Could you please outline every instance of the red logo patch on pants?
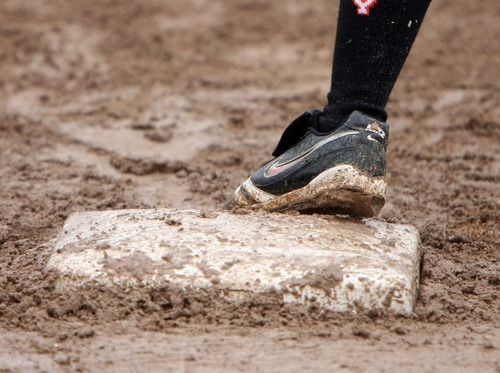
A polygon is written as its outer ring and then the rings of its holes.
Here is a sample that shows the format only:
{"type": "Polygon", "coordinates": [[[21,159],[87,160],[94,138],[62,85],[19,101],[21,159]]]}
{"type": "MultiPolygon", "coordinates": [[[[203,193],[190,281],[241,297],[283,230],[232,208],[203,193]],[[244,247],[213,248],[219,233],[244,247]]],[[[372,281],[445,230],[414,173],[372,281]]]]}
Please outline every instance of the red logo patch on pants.
{"type": "Polygon", "coordinates": [[[377,0],[353,0],[353,2],[357,9],[357,14],[360,15],[369,15],[370,8],[372,8],[377,4],[377,0]]]}

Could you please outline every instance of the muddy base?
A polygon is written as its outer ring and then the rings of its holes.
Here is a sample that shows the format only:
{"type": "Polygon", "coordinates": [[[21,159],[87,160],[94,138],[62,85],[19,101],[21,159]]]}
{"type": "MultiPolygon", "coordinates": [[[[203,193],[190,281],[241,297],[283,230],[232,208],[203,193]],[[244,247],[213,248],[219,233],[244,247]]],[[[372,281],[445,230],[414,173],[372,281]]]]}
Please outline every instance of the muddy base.
{"type": "Polygon", "coordinates": [[[58,279],[56,288],[64,292],[79,291],[81,287],[110,287],[116,292],[128,292],[141,288],[159,292],[166,300],[175,294],[184,298],[200,298],[207,304],[214,300],[220,306],[222,299],[237,304],[298,304],[307,308],[356,314],[376,312],[412,316],[418,289],[421,255],[418,232],[413,226],[393,224],[374,219],[361,221],[302,215],[290,216],[282,214],[249,213],[242,215],[220,210],[209,214],[194,210],[163,209],[121,210],[75,213],[68,218],[56,239],[46,270],[55,272],[58,279]]]}

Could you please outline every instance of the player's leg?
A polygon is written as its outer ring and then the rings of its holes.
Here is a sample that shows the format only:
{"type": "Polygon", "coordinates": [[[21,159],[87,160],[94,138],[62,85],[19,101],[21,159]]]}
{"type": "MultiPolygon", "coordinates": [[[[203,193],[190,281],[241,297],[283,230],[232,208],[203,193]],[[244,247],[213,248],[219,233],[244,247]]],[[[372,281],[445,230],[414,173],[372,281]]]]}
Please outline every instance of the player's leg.
{"type": "Polygon", "coordinates": [[[385,109],[389,96],[406,59],[420,27],[429,4],[431,0],[340,0],[339,16],[334,53],[331,90],[328,95],[328,104],[323,111],[334,118],[334,122],[340,122],[356,109],[384,121],[388,118],[385,109]]]}
{"type": "Polygon", "coordinates": [[[389,126],[384,122],[387,118],[385,107],[392,89],[418,32],[430,0],[340,0],[339,16],[332,74],[332,85],[328,97],[328,104],[323,111],[315,110],[304,113],[292,122],[284,132],[273,154],[276,158],[267,163],[237,189],[230,204],[242,206],[255,205],[271,211],[316,209],[361,216],[372,216],[378,214],[385,202],[385,153],[387,146],[389,126]]]}

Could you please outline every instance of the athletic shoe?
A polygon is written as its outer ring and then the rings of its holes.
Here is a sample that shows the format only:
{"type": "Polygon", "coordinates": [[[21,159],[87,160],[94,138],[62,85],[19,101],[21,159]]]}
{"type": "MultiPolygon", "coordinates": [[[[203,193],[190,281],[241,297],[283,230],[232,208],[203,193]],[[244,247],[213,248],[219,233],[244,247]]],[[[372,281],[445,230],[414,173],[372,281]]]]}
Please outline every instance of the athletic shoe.
{"type": "Polygon", "coordinates": [[[353,112],[337,129],[328,133],[322,133],[316,130],[318,121],[325,115],[320,111],[314,110],[304,113],[292,122],[283,134],[273,154],[276,158],[268,162],[236,189],[233,198],[225,207],[242,206],[254,206],[270,211],[294,210],[338,214],[346,214],[357,217],[368,217],[377,215],[384,205],[386,184],[385,177],[386,167],[385,156],[389,132],[388,124],[358,111],[353,112]]]}

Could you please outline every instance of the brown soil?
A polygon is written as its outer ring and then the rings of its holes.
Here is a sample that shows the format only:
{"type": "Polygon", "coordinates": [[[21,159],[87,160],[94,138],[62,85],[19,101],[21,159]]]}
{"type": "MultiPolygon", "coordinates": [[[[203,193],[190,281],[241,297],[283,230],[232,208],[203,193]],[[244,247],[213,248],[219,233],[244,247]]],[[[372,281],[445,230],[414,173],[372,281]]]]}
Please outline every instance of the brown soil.
{"type": "Polygon", "coordinates": [[[195,298],[170,297],[163,291],[123,293],[91,288],[78,293],[55,292],[52,276],[44,270],[48,254],[44,244],[55,236],[71,211],[158,207],[194,208],[209,211],[221,206],[235,186],[266,159],[288,121],[306,109],[323,106],[328,85],[337,3],[329,1],[187,1],[41,0],[21,1],[3,0],[0,11],[0,371],[223,371],[374,370],[437,371],[499,371],[500,249],[498,236],[500,184],[500,105],[498,77],[499,54],[498,43],[500,6],[496,0],[435,0],[388,106],[392,127],[388,164],[389,201],[380,216],[391,221],[414,224],[420,230],[425,256],[420,296],[414,317],[398,318],[386,315],[350,316],[323,313],[313,309],[288,309],[282,305],[206,304],[195,298]]]}

